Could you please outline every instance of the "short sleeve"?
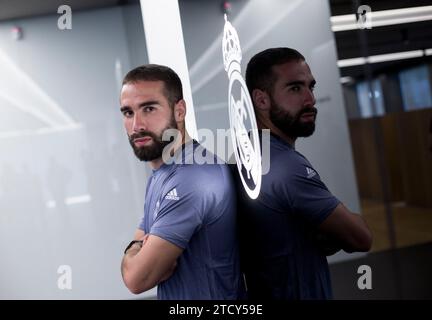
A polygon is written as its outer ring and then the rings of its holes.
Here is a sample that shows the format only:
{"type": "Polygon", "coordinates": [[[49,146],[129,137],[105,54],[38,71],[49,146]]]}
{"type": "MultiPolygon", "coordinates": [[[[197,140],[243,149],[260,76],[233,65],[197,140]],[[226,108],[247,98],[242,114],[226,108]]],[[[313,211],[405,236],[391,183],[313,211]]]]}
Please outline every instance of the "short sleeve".
{"type": "Polygon", "coordinates": [[[196,184],[182,173],[178,173],[168,180],[163,189],[159,205],[154,222],[150,230],[150,234],[156,235],[184,249],[195,232],[200,229],[202,222],[202,214],[200,211],[200,205],[203,201],[203,193],[197,192],[196,184]]]}
{"type": "Polygon", "coordinates": [[[335,196],[333,196],[326,186],[321,180],[318,173],[310,166],[304,163],[298,163],[295,167],[293,172],[290,176],[289,181],[292,204],[292,208],[294,213],[302,216],[305,220],[313,225],[317,226],[323,222],[333,211],[340,202],[335,196]]]}

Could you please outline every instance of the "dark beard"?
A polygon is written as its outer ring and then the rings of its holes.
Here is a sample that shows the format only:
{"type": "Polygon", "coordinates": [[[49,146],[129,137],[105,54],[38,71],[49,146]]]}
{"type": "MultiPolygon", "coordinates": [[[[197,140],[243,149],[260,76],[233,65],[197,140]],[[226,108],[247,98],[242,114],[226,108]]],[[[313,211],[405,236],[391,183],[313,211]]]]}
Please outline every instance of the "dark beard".
{"type": "Polygon", "coordinates": [[[285,134],[291,138],[304,137],[308,137],[312,135],[315,129],[315,122],[309,122],[303,123],[300,118],[303,114],[312,112],[315,113],[315,118],[316,120],[317,109],[314,107],[310,107],[300,110],[295,116],[291,116],[288,112],[282,110],[272,99],[272,104],[270,112],[270,118],[273,124],[285,134]]]}
{"type": "Polygon", "coordinates": [[[137,158],[141,161],[151,161],[160,158],[162,155],[163,150],[167,145],[171,143],[172,139],[165,141],[162,140],[162,136],[164,131],[168,129],[178,129],[177,124],[173,116],[169,125],[163,130],[161,135],[159,137],[153,133],[149,131],[142,131],[138,133],[133,134],[129,137],[129,141],[137,158]],[[153,138],[153,143],[148,146],[138,147],[134,144],[133,140],[139,138],[145,137],[147,136],[153,138]]]}

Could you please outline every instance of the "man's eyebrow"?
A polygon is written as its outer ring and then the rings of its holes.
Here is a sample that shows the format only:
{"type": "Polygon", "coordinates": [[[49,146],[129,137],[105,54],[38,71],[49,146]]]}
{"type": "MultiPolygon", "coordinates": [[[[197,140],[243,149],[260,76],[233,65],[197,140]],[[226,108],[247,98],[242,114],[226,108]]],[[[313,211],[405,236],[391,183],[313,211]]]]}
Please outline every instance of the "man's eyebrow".
{"type": "Polygon", "coordinates": [[[140,103],[138,107],[140,108],[145,107],[151,105],[160,104],[160,102],[155,100],[150,100],[152,101],[148,101],[140,103]]]}
{"type": "Polygon", "coordinates": [[[122,112],[132,109],[128,106],[122,106],[120,109],[121,113],[122,112]]]}
{"type": "Polygon", "coordinates": [[[286,86],[301,85],[305,85],[305,81],[298,80],[294,80],[296,81],[293,81],[286,83],[286,86]]]}
{"type": "MultiPolygon", "coordinates": [[[[286,85],[286,86],[301,85],[306,85],[306,82],[304,81],[299,80],[295,80],[295,81],[288,82],[286,85]]],[[[314,86],[316,85],[316,81],[315,79],[311,81],[310,86],[314,86]]]]}
{"type": "MultiPolygon", "coordinates": [[[[152,101],[147,101],[140,103],[138,107],[141,108],[151,105],[159,104],[159,102],[155,100],[150,100],[152,101]]],[[[129,106],[124,106],[120,108],[120,111],[122,112],[133,109],[129,106]]]]}

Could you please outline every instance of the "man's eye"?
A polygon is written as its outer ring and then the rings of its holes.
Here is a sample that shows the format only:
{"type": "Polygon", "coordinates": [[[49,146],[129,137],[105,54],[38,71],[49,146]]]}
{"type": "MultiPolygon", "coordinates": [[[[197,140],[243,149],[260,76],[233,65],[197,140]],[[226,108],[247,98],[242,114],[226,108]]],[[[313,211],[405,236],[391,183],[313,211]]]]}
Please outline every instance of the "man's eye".
{"type": "Polygon", "coordinates": [[[290,88],[292,89],[291,90],[295,92],[299,92],[300,90],[300,86],[294,86],[290,88]]]}
{"type": "Polygon", "coordinates": [[[148,106],[144,108],[144,112],[151,112],[155,110],[155,107],[152,106],[148,106]]]}
{"type": "Polygon", "coordinates": [[[133,115],[132,111],[128,110],[124,111],[123,110],[123,114],[125,117],[129,117],[133,115]]]}

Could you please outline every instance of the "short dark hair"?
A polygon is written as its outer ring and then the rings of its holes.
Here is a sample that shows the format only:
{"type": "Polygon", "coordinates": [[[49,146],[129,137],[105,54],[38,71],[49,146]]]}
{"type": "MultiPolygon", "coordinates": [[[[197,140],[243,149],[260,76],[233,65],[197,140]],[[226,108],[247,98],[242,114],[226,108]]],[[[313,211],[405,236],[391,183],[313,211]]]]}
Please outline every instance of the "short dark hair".
{"type": "Polygon", "coordinates": [[[275,82],[276,78],[272,70],[273,66],[282,64],[293,61],[300,60],[305,61],[304,56],[295,49],[283,47],[277,48],[270,48],[258,53],[252,57],[247,66],[246,71],[246,83],[251,96],[254,89],[259,89],[267,92],[268,93],[272,93],[272,89],[275,82]]]}
{"type": "Polygon", "coordinates": [[[147,64],[135,68],[128,72],[124,78],[122,84],[122,86],[126,84],[139,82],[140,81],[162,81],[164,84],[164,95],[168,100],[171,106],[172,106],[183,98],[182,85],[181,81],[178,75],[170,68],[166,66],[154,64],[147,64]]]}

